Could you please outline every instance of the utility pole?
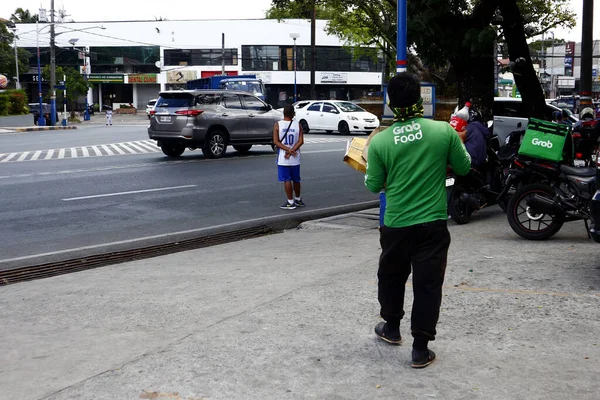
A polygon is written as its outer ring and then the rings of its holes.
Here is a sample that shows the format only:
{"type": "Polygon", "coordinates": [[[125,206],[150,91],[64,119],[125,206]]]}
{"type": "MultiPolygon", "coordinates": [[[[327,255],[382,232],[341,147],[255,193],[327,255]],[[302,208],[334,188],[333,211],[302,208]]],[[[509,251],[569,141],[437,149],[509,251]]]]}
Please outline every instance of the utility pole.
{"type": "Polygon", "coordinates": [[[592,107],[592,101],[591,97],[592,91],[592,68],[593,46],[593,0],[583,0],[582,25],[582,41],[580,79],[580,110],[586,107],[592,107]]]}
{"type": "Polygon", "coordinates": [[[55,41],[54,8],[54,0],[51,0],[50,19],[50,82],[51,106],[50,125],[52,126],[56,125],[56,116],[57,112],[56,107],[56,92],[55,88],[56,82],[55,72],[56,74],[55,49],[55,41]]]}
{"type": "Polygon", "coordinates": [[[315,78],[316,64],[316,4],[317,0],[313,0],[312,10],[311,15],[311,59],[310,82],[310,99],[316,100],[315,78]]]}
{"type": "Polygon", "coordinates": [[[221,59],[221,75],[225,75],[225,33],[222,33],[222,40],[221,59]]]}
{"type": "Polygon", "coordinates": [[[16,35],[17,30],[16,25],[13,24],[11,28],[13,31],[13,35],[14,48],[15,58],[16,78],[16,86],[15,86],[17,90],[21,88],[20,85],[19,75],[18,60],[17,38],[17,33],[16,35]]]}

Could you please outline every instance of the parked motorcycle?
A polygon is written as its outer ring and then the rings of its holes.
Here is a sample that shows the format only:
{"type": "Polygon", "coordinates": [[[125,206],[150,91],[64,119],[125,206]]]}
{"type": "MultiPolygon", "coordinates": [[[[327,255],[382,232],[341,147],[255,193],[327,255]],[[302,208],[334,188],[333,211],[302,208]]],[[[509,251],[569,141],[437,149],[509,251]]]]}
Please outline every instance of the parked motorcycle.
{"type": "Polygon", "coordinates": [[[474,211],[497,204],[504,210],[506,209],[510,192],[500,195],[503,190],[511,163],[518,151],[519,139],[522,135],[521,130],[510,134],[504,147],[500,147],[497,136],[493,135],[487,142],[487,155],[486,162],[477,170],[473,169],[467,176],[456,176],[450,169],[447,174],[446,185],[448,192],[448,213],[457,224],[465,224],[469,222],[474,211]]]}
{"type": "Polygon", "coordinates": [[[545,240],[557,233],[565,222],[580,220],[584,220],[587,229],[587,222],[590,218],[590,201],[595,192],[596,169],[589,167],[574,167],[542,160],[517,157],[514,162],[515,166],[511,171],[507,181],[507,185],[521,184],[509,201],[507,209],[507,218],[512,229],[523,238],[531,240],[545,240]]]}

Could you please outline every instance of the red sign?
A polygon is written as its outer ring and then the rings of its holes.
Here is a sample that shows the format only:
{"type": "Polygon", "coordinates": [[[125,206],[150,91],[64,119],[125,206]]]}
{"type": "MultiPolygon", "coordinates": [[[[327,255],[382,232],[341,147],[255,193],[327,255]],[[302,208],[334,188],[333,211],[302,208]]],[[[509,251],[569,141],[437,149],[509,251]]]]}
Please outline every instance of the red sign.
{"type": "Polygon", "coordinates": [[[137,74],[135,75],[130,75],[128,76],[128,80],[130,84],[156,84],[157,82],[157,75],[155,74],[137,74]]]}
{"type": "MultiPolygon", "coordinates": [[[[221,71],[202,71],[201,74],[201,78],[205,78],[210,77],[217,75],[221,75],[221,71]]],[[[237,76],[239,72],[235,71],[225,71],[225,74],[229,76],[237,76]]]]}

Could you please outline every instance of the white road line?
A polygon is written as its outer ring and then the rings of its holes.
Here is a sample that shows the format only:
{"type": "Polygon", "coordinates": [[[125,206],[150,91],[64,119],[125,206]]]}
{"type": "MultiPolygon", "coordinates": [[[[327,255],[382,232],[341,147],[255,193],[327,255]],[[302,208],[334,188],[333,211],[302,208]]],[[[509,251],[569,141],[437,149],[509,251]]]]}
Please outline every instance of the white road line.
{"type": "Polygon", "coordinates": [[[131,148],[125,143],[120,143],[118,144],[130,153],[128,154],[137,154],[137,151],[135,149],[131,148]]]}
{"type": "Polygon", "coordinates": [[[85,157],[89,157],[89,153],[87,147],[83,147],[81,148],[82,150],[82,156],[85,157]]]}
{"type": "Polygon", "coordinates": [[[110,144],[106,146],[108,146],[115,151],[120,155],[127,154],[116,144],[110,144]]]}
{"type": "Polygon", "coordinates": [[[25,152],[21,154],[21,156],[15,161],[21,161],[25,160],[25,159],[29,154],[29,152],[25,152]]]}
{"type": "Polygon", "coordinates": [[[146,150],[133,142],[129,142],[128,145],[137,150],[139,151],[137,152],[147,153],[150,151],[146,150]]]}
{"type": "Polygon", "coordinates": [[[65,158],[65,149],[60,149],[57,157],[58,159],[62,159],[65,158]]]}
{"type": "Polygon", "coordinates": [[[100,145],[100,147],[106,151],[109,156],[115,155],[113,151],[108,147],[105,145],[100,145]]]}
{"type": "Polygon", "coordinates": [[[134,191],[124,192],[113,193],[97,195],[86,196],[71,198],[61,199],[64,201],[69,201],[89,199],[95,198],[106,197],[119,196],[121,195],[134,194],[152,192],[171,190],[178,189],[186,188],[197,187],[197,185],[184,185],[186,186],[181,186],[162,188],[150,189],[134,191]]]}
{"type": "Polygon", "coordinates": [[[78,157],[77,152],[77,148],[71,148],[70,151],[71,158],[76,158],[78,157]]]}
{"type": "Polygon", "coordinates": [[[100,150],[97,146],[90,146],[92,150],[96,153],[97,156],[103,156],[103,155],[100,150]]]}
{"type": "Polygon", "coordinates": [[[156,152],[160,151],[160,148],[153,144],[149,144],[145,142],[137,142],[137,145],[152,152],[156,152]]]}
{"type": "Polygon", "coordinates": [[[50,151],[49,149],[44,159],[45,160],[51,159],[54,153],[54,151],[52,148],[50,151]]]}
{"type": "Polygon", "coordinates": [[[43,152],[40,150],[36,151],[35,152],[30,160],[37,160],[41,154],[43,152]]]}
{"type": "Polygon", "coordinates": [[[0,161],[1,162],[7,162],[9,161],[17,155],[19,153],[12,153],[10,154],[4,159],[0,161]]]}

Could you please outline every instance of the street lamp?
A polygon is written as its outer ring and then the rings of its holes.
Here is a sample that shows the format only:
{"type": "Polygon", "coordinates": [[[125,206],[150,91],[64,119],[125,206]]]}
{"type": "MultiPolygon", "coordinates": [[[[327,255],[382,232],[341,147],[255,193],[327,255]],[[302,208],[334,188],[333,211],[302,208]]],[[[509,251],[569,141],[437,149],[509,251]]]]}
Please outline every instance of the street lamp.
{"type": "Polygon", "coordinates": [[[95,26],[78,29],[70,29],[63,32],[55,33],[54,10],[54,0],[51,0],[51,11],[50,34],[50,69],[51,91],[51,125],[54,125],[56,121],[56,100],[55,86],[56,82],[55,71],[56,66],[55,53],[55,38],[60,35],[66,33],[82,31],[99,28],[97,29],[107,29],[103,26],[95,26]]]}
{"type": "MultiPolygon", "coordinates": [[[[83,71],[84,78],[87,82],[88,77],[87,58],[87,52],[85,46],[83,49],[83,58],[84,62],[83,71]]],[[[89,121],[90,119],[89,106],[88,101],[88,97],[87,92],[85,98],[84,121],[89,121]]],[[[79,39],[77,38],[73,38],[68,41],[71,45],[74,48],[79,39]]],[[[78,55],[82,53],[78,51],[78,55]]]]}
{"type": "Polygon", "coordinates": [[[294,42],[293,53],[293,58],[294,78],[294,103],[297,102],[297,73],[296,52],[296,40],[301,36],[297,33],[290,33],[290,38],[292,38],[294,42]]]}
{"type": "Polygon", "coordinates": [[[18,56],[17,41],[17,37],[16,33],[17,29],[16,25],[14,23],[10,23],[8,26],[13,32],[14,48],[15,58],[16,78],[16,89],[20,89],[19,71],[18,64],[18,56]]]}

